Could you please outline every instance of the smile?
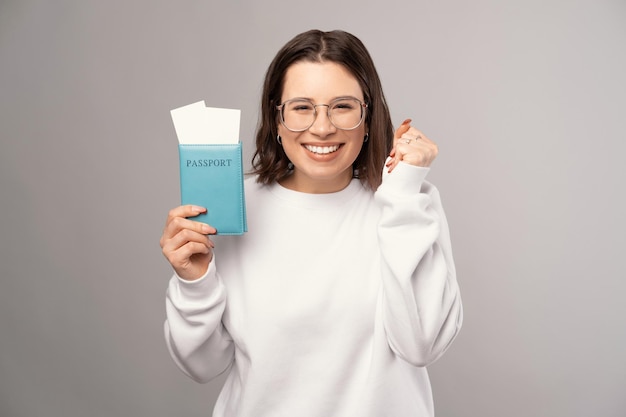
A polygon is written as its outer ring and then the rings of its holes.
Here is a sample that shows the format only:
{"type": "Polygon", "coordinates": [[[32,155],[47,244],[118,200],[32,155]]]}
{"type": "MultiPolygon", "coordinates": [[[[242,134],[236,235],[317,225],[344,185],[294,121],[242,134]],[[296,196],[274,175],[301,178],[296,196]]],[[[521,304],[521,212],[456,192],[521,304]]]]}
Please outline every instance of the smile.
{"type": "Polygon", "coordinates": [[[340,145],[324,146],[318,146],[304,145],[305,148],[309,151],[316,154],[327,154],[335,152],[339,149],[340,145]]]}

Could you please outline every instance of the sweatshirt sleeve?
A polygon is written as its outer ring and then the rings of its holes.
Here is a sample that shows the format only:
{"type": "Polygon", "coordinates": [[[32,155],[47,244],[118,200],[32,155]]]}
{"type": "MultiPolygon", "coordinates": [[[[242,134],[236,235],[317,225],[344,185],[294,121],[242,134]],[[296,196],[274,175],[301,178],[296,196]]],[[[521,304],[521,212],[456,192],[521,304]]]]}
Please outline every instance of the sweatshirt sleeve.
{"type": "Polygon", "coordinates": [[[175,275],[170,280],[166,295],[166,320],[164,326],[166,343],[171,356],[179,368],[190,377],[199,382],[207,382],[216,377],[228,369],[234,358],[234,343],[222,323],[222,317],[226,302],[226,294],[224,286],[216,272],[214,258],[210,264],[206,274],[198,280],[192,281],[186,281],[175,275]]]}
{"type": "Polygon", "coordinates": [[[378,227],[378,238],[381,252],[382,284],[382,320],[389,344],[394,353],[415,366],[425,366],[435,361],[444,353],[456,336],[462,324],[463,316],[461,300],[451,248],[448,226],[437,189],[423,179],[430,169],[401,163],[391,173],[383,172],[383,182],[376,192],[375,198],[381,209],[381,218],[378,227]]]}

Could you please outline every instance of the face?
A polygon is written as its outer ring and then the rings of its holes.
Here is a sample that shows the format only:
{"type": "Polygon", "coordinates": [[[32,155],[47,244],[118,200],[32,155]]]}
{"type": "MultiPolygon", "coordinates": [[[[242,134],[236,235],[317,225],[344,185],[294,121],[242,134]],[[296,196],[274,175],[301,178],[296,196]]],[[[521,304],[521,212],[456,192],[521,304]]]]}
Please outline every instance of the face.
{"type": "MultiPolygon", "coordinates": [[[[283,186],[298,191],[310,193],[326,193],[339,191],[348,185],[352,177],[352,165],[362,148],[367,127],[364,122],[354,130],[342,130],[335,127],[329,120],[325,106],[318,106],[316,120],[310,128],[302,132],[292,132],[278,122],[278,132],[281,137],[284,151],[294,166],[293,174],[280,181],[283,186]]],[[[297,62],[290,66],[286,72],[281,102],[296,98],[307,98],[315,104],[327,104],[338,97],[352,97],[364,101],[363,93],[357,80],[340,64],[329,62],[320,63],[306,62],[297,62]]]]}

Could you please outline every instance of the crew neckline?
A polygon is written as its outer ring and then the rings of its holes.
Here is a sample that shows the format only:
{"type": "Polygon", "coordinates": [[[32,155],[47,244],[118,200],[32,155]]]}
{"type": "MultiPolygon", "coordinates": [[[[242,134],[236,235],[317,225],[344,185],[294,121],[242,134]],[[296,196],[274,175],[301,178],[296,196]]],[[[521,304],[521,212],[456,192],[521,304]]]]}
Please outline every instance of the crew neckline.
{"type": "Polygon", "coordinates": [[[345,188],[337,192],[316,194],[297,191],[289,189],[276,182],[269,186],[269,191],[276,197],[291,205],[311,209],[316,209],[335,208],[344,204],[356,195],[363,187],[359,179],[353,178],[345,188]]]}

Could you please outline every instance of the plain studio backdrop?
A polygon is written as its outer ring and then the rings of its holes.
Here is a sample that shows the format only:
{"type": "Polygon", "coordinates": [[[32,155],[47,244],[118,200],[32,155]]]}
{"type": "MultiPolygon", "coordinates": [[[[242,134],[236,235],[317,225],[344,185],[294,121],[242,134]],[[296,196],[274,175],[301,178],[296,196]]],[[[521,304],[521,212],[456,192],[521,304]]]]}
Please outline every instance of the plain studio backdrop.
{"type": "Polygon", "coordinates": [[[348,30],[364,40],[379,70],[396,127],[406,117],[440,145],[440,155],[428,176],[440,189],[450,225],[465,310],[465,325],[449,352],[429,368],[439,417],[624,416],[626,376],[625,172],[626,136],[626,4],[623,0],[440,1],[317,1],[313,2],[243,1],[68,1],[0,0],[0,413],[1,417],[209,416],[222,381],[199,385],[184,376],[169,358],[163,338],[164,294],[171,272],[158,244],[167,211],[179,203],[178,153],[169,110],[204,99],[208,106],[242,109],[241,135],[245,161],[250,167],[263,73],[277,50],[296,34],[312,28],[348,30]]]}

